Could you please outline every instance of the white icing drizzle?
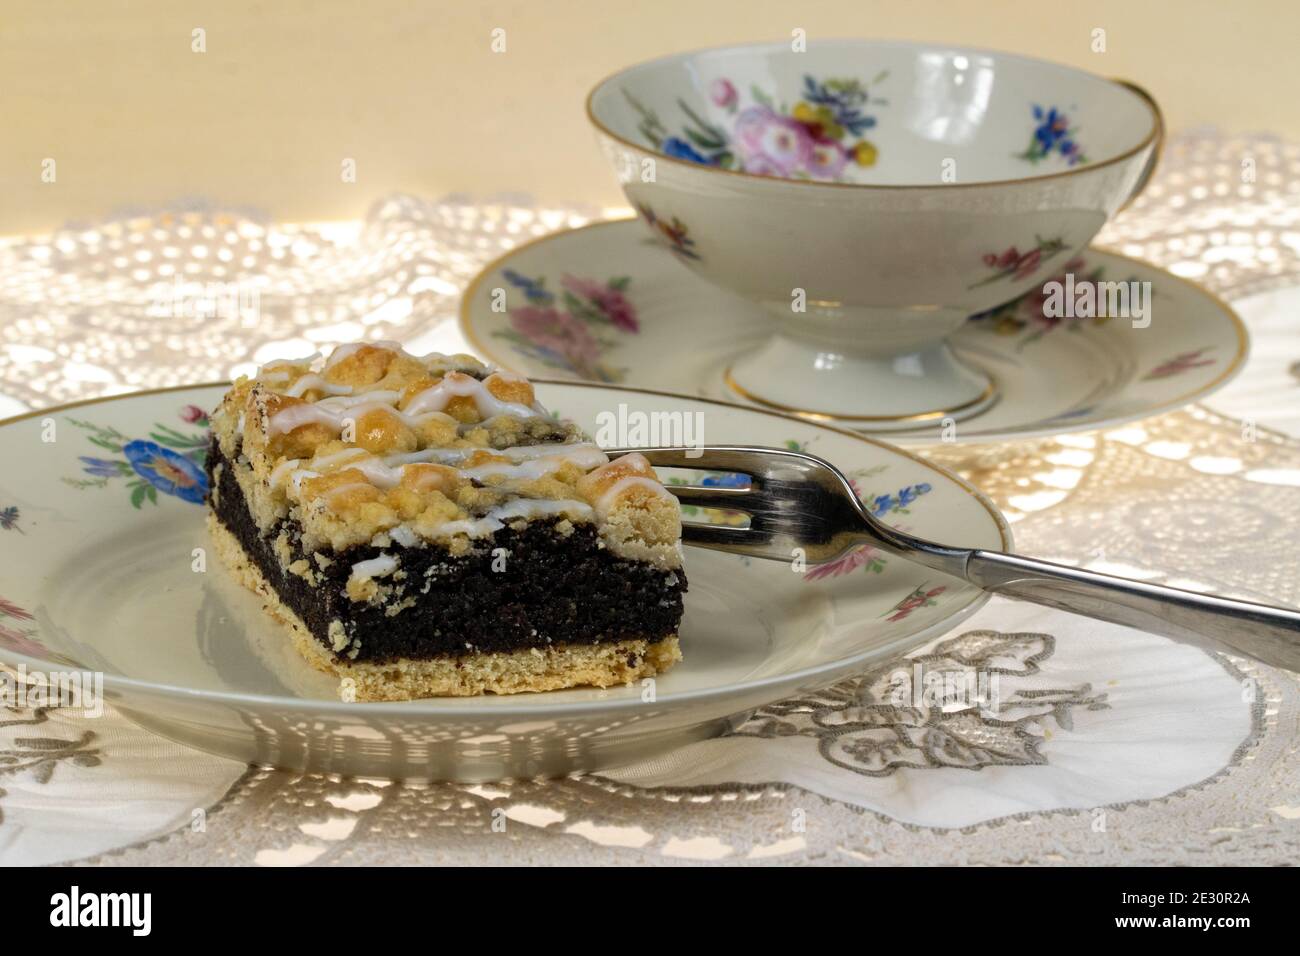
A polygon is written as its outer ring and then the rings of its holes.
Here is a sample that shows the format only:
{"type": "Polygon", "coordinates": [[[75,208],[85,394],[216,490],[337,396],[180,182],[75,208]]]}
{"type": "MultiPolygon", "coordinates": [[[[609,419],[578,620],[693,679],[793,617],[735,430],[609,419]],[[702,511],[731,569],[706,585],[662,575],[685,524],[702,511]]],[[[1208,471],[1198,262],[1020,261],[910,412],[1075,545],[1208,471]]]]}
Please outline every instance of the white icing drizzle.
{"type": "MultiPolygon", "coordinates": [[[[314,459],[310,463],[314,475],[337,465],[358,470],[376,487],[387,490],[400,484],[408,464],[432,462],[452,467],[481,452],[510,459],[510,462],[489,462],[481,465],[456,469],[468,478],[479,480],[494,476],[516,479],[535,480],[559,470],[567,461],[586,471],[607,463],[609,458],[595,445],[588,443],[547,443],[531,446],[517,446],[501,450],[479,448],[455,449],[429,449],[419,452],[392,455],[381,458],[372,457],[362,448],[351,448],[314,459]]],[[[303,467],[301,460],[293,459],[279,463],[271,474],[271,485],[276,488],[303,467]]],[[[295,486],[295,492],[300,490],[300,480],[295,486]]]]}
{"type": "Polygon", "coordinates": [[[317,374],[312,373],[303,376],[296,380],[293,385],[286,390],[285,394],[292,397],[301,397],[307,390],[316,390],[325,392],[332,396],[341,396],[350,395],[353,390],[352,386],[338,385],[329,382],[317,374]]]}
{"type": "Polygon", "coordinates": [[[540,413],[534,407],[503,401],[492,395],[482,382],[467,375],[451,372],[436,384],[416,394],[404,410],[399,410],[391,404],[400,398],[399,393],[387,390],[366,392],[353,396],[336,396],[314,403],[298,404],[279,410],[270,417],[267,430],[270,437],[285,433],[307,424],[321,424],[341,433],[346,418],[354,418],[373,410],[382,410],[399,418],[404,424],[415,427],[436,417],[453,422],[443,411],[454,397],[471,397],[484,420],[501,415],[522,418],[538,417],[540,413]]]}
{"type": "Polygon", "coordinates": [[[569,499],[558,500],[517,498],[495,507],[478,519],[461,519],[441,523],[431,528],[431,537],[448,537],[463,533],[471,538],[486,537],[501,529],[510,521],[562,514],[568,514],[580,519],[589,519],[594,511],[585,502],[569,499]]]}
{"type": "Polygon", "coordinates": [[[287,481],[292,473],[297,470],[301,463],[301,459],[288,459],[278,464],[272,471],[269,477],[269,484],[273,489],[278,487],[287,481]]]}
{"type": "Polygon", "coordinates": [[[503,401],[492,394],[483,382],[464,373],[448,372],[441,381],[415,395],[407,406],[407,414],[415,415],[430,411],[443,411],[454,397],[471,397],[480,416],[485,419],[501,415],[523,418],[535,417],[537,413],[532,406],[503,401]]]}
{"type": "MultiPolygon", "coordinates": [[[[480,447],[430,448],[378,457],[356,446],[310,460],[288,459],[275,466],[270,477],[271,487],[287,486],[290,498],[300,498],[304,481],[344,469],[354,469],[365,477],[328,490],[323,503],[329,508],[345,494],[364,488],[389,489],[400,484],[408,466],[424,463],[447,465],[471,480],[538,480],[571,463],[586,474],[609,463],[609,457],[591,442],[552,442],[498,449],[480,447]],[[465,464],[480,453],[496,459],[473,465],[465,464]]],[[[321,374],[369,345],[413,359],[397,342],[379,341],[341,346],[282,393],[296,399],[313,390],[326,393],[319,401],[291,405],[272,414],[267,424],[268,438],[308,424],[323,424],[339,435],[347,423],[375,410],[391,415],[412,428],[437,419],[455,425],[459,433],[470,427],[445,414],[453,399],[470,398],[483,421],[500,416],[526,419],[550,414],[538,401],[530,405],[502,400],[492,393],[484,381],[457,369],[449,369],[441,379],[413,396],[399,409],[405,393],[388,389],[360,390],[328,382],[321,374]]],[[[416,532],[410,524],[399,524],[376,538],[376,544],[418,547],[423,537],[440,538],[463,535],[473,538],[487,537],[515,521],[564,515],[581,522],[605,517],[628,488],[644,488],[656,496],[672,497],[662,485],[650,478],[633,475],[617,480],[593,505],[579,500],[514,497],[479,516],[442,522],[416,532]]],[[[352,578],[363,581],[392,574],[399,566],[397,558],[387,552],[352,565],[352,578]]],[[[268,378],[282,378],[319,359],[319,354],[301,360],[279,360],[262,367],[268,378]]],[[[506,382],[527,381],[512,373],[497,369],[491,374],[506,382]]],[[[418,359],[428,365],[431,357],[453,365],[454,359],[437,355],[418,359]]]]}
{"type": "Polygon", "coordinates": [[[583,502],[571,499],[561,499],[557,500],[545,499],[517,498],[504,503],[489,511],[485,517],[507,521],[519,518],[530,519],[536,517],[570,513],[582,518],[590,518],[593,513],[592,507],[583,502]]]}
{"type": "Polygon", "coordinates": [[[358,447],[345,449],[328,455],[314,458],[311,463],[316,470],[327,469],[343,461],[368,455],[365,449],[358,447]]]}
{"type": "Polygon", "coordinates": [[[430,462],[454,466],[480,452],[487,452],[493,455],[506,458],[515,464],[534,459],[561,456],[586,469],[608,463],[609,459],[596,445],[589,443],[560,443],[554,442],[522,446],[514,446],[499,450],[479,447],[451,448],[430,448],[415,452],[390,455],[383,459],[386,464],[393,465],[421,462],[430,462]]]}
{"type": "Polygon", "coordinates": [[[386,576],[394,572],[399,566],[399,560],[385,552],[374,558],[357,562],[352,565],[350,578],[354,580],[365,581],[373,578],[386,576]]]}
{"type": "Polygon", "coordinates": [[[324,368],[328,369],[366,347],[371,347],[389,350],[400,355],[410,357],[398,342],[387,340],[379,340],[381,341],[349,343],[336,348],[325,363],[324,368]]]}
{"type": "Polygon", "coordinates": [[[377,389],[353,395],[336,395],[319,400],[316,404],[329,408],[349,408],[360,404],[378,402],[393,404],[401,398],[398,391],[377,389]]]}

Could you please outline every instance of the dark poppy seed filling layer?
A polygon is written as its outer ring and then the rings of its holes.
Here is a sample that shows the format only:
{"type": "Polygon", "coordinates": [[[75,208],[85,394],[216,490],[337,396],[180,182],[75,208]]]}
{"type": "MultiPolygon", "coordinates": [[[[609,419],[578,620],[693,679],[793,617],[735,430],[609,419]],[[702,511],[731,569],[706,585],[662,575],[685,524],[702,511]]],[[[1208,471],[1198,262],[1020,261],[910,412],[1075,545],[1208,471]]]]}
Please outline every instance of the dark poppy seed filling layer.
{"type": "Polygon", "coordinates": [[[602,546],[592,525],[576,525],[565,535],[552,523],[532,521],[519,531],[507,527],[476,543],[468,554],[455,556],[435,544],[412,548],[359,545],[331,555],[324,569],[313,561],[315,584],[289,571],[273,543],[284,531],[290,551],[290,563],[311,559],[291,518],[261,534],[235,475],[235,467],[214,440],[206,460],[215,516],[239,543],[284,604],[299,617],[319,643],[333,654],[330,621],[341,620],[354,655],[335,654],[339,662],[380,663],[548,647],[555,644],[595,644],[640,638],[652,641],[675,632],[683,612],[685,574],[619,558],[602,546]],[[353,564],[377,558],[383,551],[399,554],[410,605],[390,615],[393,604],[359,604],[348,599],[346,586],[353,564]]]}

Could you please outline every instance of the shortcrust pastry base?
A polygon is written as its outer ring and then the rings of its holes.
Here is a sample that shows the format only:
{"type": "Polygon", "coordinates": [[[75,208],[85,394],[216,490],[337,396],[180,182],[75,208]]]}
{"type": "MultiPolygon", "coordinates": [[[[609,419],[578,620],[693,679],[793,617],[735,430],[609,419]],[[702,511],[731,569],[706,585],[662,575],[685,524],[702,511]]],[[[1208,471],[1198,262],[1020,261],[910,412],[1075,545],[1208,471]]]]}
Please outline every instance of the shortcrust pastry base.
{"type": "Polygon", "coordinates": [[[289,629],[296,650],[315,668],[340,678],[340,696],[358,701],[396,701],[441,696],[474,696],[487,693],[506,694],[549,691],[582,686],[606,687],[626,684],[663,672],[682,659],[678,638],[675,634],[654,641],[635,639],[588,645],[560,645],[509,652],[473,653],[455,658],[423,660],[405,659],[383,663],[353,663],[337,661],[278,595],[236,539],[210,510],[206,521],[218,555],[243,585],[264,599],[264,609],[289,629]]]}

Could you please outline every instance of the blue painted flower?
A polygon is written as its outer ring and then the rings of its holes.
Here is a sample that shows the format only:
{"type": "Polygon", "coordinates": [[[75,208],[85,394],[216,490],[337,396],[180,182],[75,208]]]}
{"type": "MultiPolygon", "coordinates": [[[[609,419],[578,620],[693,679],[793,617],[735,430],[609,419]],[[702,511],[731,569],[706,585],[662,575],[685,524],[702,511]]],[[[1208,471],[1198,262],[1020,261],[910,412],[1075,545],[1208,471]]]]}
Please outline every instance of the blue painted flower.
{"type": "Polygon", "coordinates": [[[555,298],[554,294],[545,288],[542,279],[533,279],[512,269],[505,269],[502,274],[511,284],[523,290],[526,300],[530,303],[536,305],[543,305],[551,303],[555,298]]]}
{"type": "Polygon", "coordinates": [[[79,455],[79,459],[84,463],[84,471],[94,476],[107,478],[116,477],[123,473],[120,462],[79,455]]]}
{"type": "Polygon", "coordinates": [[[123,446],[123,453],[134,470],[157,490],[193,503],[202,503],[207,484],[205,475],[193,461],[153,442],[142,440],[134,440],[123,446]]]}
{"type": "Polygon", "coordinates": [[[896,494],[883,494],[875,497],[869,507],[870,513],[877,518],[895,511],[904,509],[922,495],[929,493],[932,489],[931,485],[927,483],[918,484],[904,487],[896,494]]]}
{"type": "Polygon", "coordinates": [[[675,158],[684,159],[704,165],[714,165],[713,161],[693,148],[688,142],[677,137],[666,137],[661,144],[661,150],[667,156],[675,158]]]}

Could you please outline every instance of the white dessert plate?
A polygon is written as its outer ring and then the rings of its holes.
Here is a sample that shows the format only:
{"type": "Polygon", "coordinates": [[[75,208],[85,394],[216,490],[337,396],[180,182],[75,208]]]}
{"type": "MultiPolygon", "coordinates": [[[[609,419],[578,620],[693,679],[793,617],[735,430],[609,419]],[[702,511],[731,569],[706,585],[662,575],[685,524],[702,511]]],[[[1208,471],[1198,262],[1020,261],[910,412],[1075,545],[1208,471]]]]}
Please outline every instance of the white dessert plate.
{"type": "MultiPolygon", "coordinates": [[[[24,669],[28,679],[100,672],[104,697],[137,723],[184,744],[251,763],[350,775],[475,781],[548,775],[615,766],[688,740],[720,733],[751,709],[792,694],[806,692],[902,653],[953,627],[983,604],[987,595],[970,585],[866,548],[833,566],[810,570],[695,549],[686,551],[689,591],[681,634],[684,661],[654,681],[629,687],[392,703],[349,703],[338,699],[338,682],[301,661],[285,632],[212,554],[204,524],[206,417],[226,388],[209,384],[96,400],[0,421],[0,661],[24,669]]],[[[595,432],[599,413],[613,413],[634,426],[638,413],[679,412],[702,424],[704,441],[800,447],[839,464],[855,481],[865,502],[886,521],[957,545],[1010,549],[1009,528],[993,506],[966,483],[912,455],[855,434],[767,412],[690,397],[588,384],[539,382],[538,397],[553,410],[595,432]]],[[[726,513],[687,514],[687,520],[728,520],[726,513]]]]}
{"type": "MultiPolygon", "coordinates": [[[[485,268],[466,290],[459,313],[462,331],[479,356],[527,375],[645,386],[755,406],[759,405],[728,384],[727,372],[737,357],[767,341],[773,327],[762,311],[704,281],[677,261],[678,256],[697,254],[686,237],[655,243],[636,219],[600,223],[543,237],[514,249],[485,268]]],[[[1227,304],[1207,290],[1147,263],[1092,247],[1058,270],[1089,282],[1149,282],[1149,323],[1129,317],[1045,319],[1042,295],[1030,294],[968,321],[950,340],[957,353],[992,376],[998,398],[988,409],[955,424],[938,417],[920,422],[840,422],[866,432],[887,433],[890,441],[905,444],[1003,441],[1098,429],[1176,409],[1222,388],[1241,368],[1248,353],[1246,326],[1227,304]]],[[[809,395],[807,409],[779,408],[812,420],[831,420],[817,413],[817,395],[809,395]]]]}

